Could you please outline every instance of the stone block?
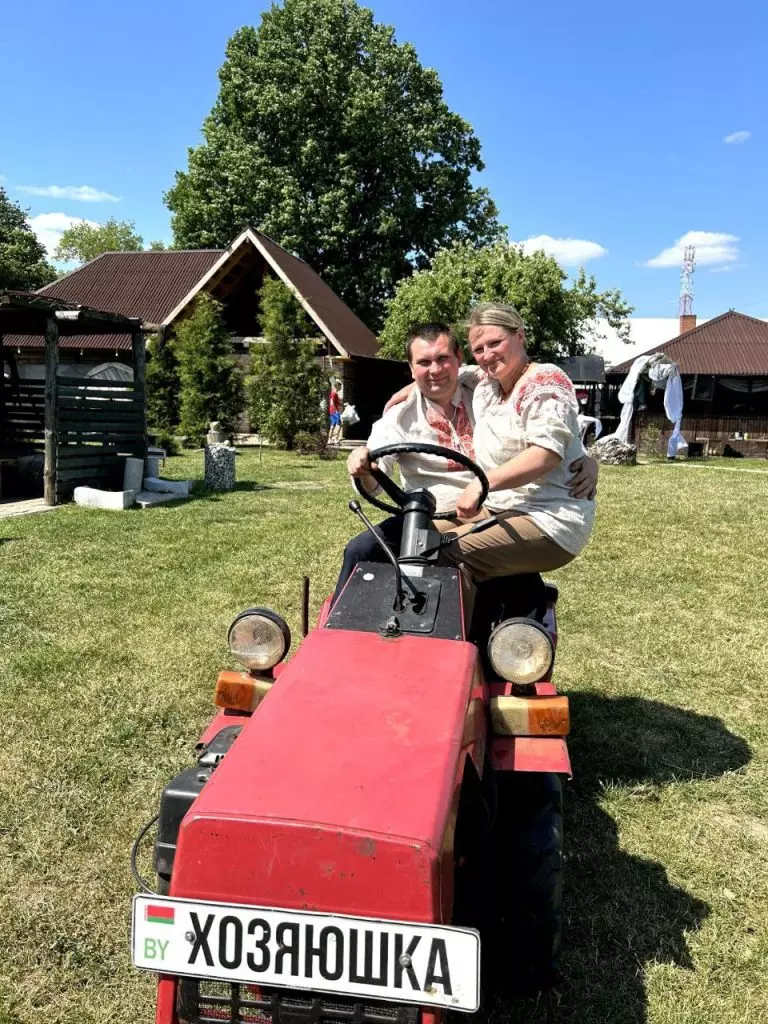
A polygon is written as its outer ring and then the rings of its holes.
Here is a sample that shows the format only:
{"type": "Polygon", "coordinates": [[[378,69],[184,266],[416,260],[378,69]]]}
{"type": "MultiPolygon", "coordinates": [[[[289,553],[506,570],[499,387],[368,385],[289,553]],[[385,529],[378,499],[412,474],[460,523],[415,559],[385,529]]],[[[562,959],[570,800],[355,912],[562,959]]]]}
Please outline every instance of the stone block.
{"type": "Polygon", "coordinates": [[[168,492],[142,491],[136,495],[136,503],[139,508],[143,509],[166,503],[187,500],[188,496],[180,494],[168,492]]]}
{"type": "Polygon", "coordinates": [[[166,480],[155,477],[146,477],[144,481],[144,490],[147,491],[169,493],[184,497],[188,497],[190,493],[193,482],[189,480],[177,481],[166,480]]]}
{"type": "Polygon", "coordinates": [[[123,489],[137,491],[141,489],[144,472],[144,461],[138,458],[126,457],[124,471],[123,489]]]}
{"type": "Polygon", "coordinates": [[[236,450],[228,444],[209,444],[204,447],[205,482],[208,487],[216,491],[226,491],[234,489],[236,480],[236,450]]]}
{"type": "Polygon", "coordinates": [[[74,488],[74,499],[75,503],[84,507],[113,510],[123,510],[131,507],[135,503],[136,494],[135,490],[113,491],[108,491],[82,486],[74,488]]]}

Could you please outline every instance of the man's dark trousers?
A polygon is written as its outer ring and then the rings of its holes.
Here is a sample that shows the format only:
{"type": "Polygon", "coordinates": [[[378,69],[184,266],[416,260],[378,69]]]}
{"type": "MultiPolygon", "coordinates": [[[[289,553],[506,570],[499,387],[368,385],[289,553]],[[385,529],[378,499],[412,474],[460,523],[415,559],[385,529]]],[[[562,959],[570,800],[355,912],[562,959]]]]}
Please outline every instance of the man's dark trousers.
{"type": "MultiPolygon", "coordinates": [[[[347,543],[344,553],[342,566],[333,598],[334,605],[343,588],[358,563],[366,561],[371,562],[387,562],[386,556],[370,531],[366,530],[347,543]]],[[[396,557],[399,555],[402,532],[403,516],[392,516],[375,525],[396,557]]]]}

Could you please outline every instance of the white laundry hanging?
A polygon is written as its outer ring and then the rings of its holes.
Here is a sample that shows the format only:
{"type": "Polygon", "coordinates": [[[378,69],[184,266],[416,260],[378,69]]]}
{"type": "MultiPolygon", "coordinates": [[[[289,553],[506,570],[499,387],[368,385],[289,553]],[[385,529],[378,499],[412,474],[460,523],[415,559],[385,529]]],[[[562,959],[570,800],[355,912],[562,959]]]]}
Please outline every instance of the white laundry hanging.
{"type": "Polygon", "coordinates": [[[608,436],[617,439],[625,444],[629,443],[629,435],[634,409],[634,396],[640,376],[645,372],[655,387],[664,389],[664,406],[667,419],[673,423],[673,430],[669,439],[667,453],[668,457],[674,458],[682,448],[686,448],[688,444],[681,432],[681,424],[683,408],[683,394],[682,383],[678,365],[663,353],[654,353],[640,356],[635,359],[618,393],[622,408],[619,424],[614,434],[608,436]]]}

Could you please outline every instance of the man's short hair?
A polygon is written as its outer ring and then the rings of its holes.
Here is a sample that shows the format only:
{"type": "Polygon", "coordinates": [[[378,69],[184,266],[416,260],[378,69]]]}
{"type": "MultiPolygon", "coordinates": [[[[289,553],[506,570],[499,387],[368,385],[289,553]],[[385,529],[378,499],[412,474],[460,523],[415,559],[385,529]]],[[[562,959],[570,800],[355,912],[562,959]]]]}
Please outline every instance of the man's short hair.
{"type": "Polygon", "coordinates": [[[442,335],[447,335],[452,343],[454,355],[459,356],[461,352],[461,347],[455,332],[451,326],[440,322],[430,322],[426,323],[413,325],[408,332],[405,345],[407,361],[411,363],[411,353],[413,342],[418,339],[433,343],[442,335]]]}

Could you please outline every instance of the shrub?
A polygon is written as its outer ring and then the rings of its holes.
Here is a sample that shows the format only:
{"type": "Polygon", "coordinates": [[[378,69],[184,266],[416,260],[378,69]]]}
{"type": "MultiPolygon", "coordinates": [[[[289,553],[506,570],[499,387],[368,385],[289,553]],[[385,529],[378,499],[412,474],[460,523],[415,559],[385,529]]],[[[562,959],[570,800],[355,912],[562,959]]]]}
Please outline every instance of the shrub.
{"type": "Polygon", "coordinates": [[[234,434],[238,417],[244,406],[243,380],[231,354],[231,343],[229,334],[223,320],[221,303],[204,293],[200,293],[193,316],[180,324],[176,332],[176,353],[179,364],[180,394],[180,430],[195,445],[202,445],[212,420],[220,421],[223,432],[231,438],[234,434]]]}
{"type": "Polygon", "coordinates": [[[266,279],[260,291],[262,331],[267,343],[256,347],[252,354],[251,373],[247,383],[248,407],[252,428],[273,443],[292,449],[300,433],[316,434],[322,429],[324,401],[328,387],[328,378],[316,359],[314,346],[307,336],[314,330],[293,294],[281,281],[266,279]]]}

